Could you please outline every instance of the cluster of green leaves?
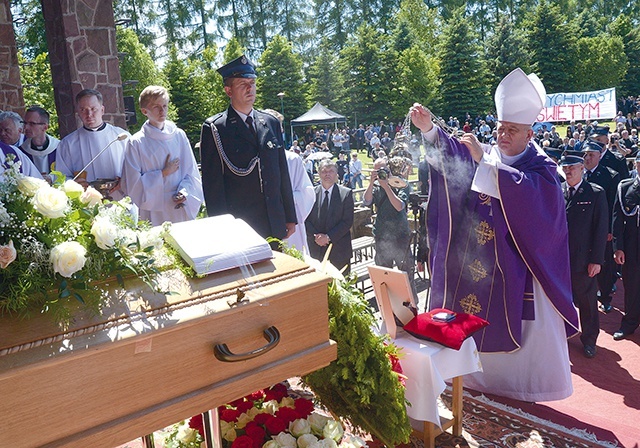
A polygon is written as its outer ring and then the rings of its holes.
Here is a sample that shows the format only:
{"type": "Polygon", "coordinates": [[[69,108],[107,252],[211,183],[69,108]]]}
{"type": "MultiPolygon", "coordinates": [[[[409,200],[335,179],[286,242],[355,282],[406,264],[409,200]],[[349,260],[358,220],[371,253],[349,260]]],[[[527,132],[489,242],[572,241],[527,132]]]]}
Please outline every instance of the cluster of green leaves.
{"type": "Polygon", "coordinates": [[[337,359],[328,366],[303,377],[303,382],[311,388],[319,402],[337,416],[348,420],[356,427],[375,436],[387,446],[391,447],[408,442],[411,428],[406,412],[405,392],[396,373],[392,371],[389,354],[397,354],[397,348],[392,344],[387,344],[387,337],[375,334],[373,330],[375,319],[369,306],[353,283],[334,281],[329,287],[329,317],[330,336],[337,344],[338,352],[337,359]]]}

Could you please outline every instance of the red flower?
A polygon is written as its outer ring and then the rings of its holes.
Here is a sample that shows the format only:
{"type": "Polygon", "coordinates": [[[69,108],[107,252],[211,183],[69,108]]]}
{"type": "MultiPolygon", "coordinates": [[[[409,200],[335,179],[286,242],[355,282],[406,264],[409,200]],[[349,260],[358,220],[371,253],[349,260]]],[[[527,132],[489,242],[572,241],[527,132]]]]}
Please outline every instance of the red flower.
{"type": "Polygon", "coordinates": [[[283,407],[277,410],[276,413],[276,417],[281,418],[287,425],[291,422],[301,417],[299,415],[298,413],[295,409],[287,407],[283,407]]]}
{"type": "Polygon", "coordinates": [[[203,419],[202,414],[198,414],[190,418],[189,423],[189,427],[194,429],[198,431],[200,435],[204,436],[204,430],[203,419]]]}
{"type": "Polygon", "coordinates": [[[253,448],[260,448],[265,441],[267,435],[264,428],[260,426],[256,425],[252,426],[247,425],[245,428],[245,434],[250,437],[253,441],[253,448]]]}
{"type": "Polygon", "coordinates": [[[230,448],[252,448],[254,447],[254,443],[252,438],[246,435],[244,435],[237,437],[233,442],[230,448]]]}
{"type": "Polygon", "coordinates": [[[283,419],[266,414],[260,414],[263,415],[267,415],[268,418],[266,419],[265,424],[266,429],[269,435],[276,435],[281,432],[286,431],[287,427],[287,423],[283,419]]]}
{"type": "Polygon", "coordinates": [[[261,389],[253,393],[248,395],[245,397],[247,400],[255,402],[256,401],[261,400],[264,398],[265,394],[264,390],[261,389]]]}
{"type": "Polygon", "coordinates": [[[283,383],[279,383],[275,385],[264,391],[265,393],[265,400],[275,400],[279,402],[280,400],[288,395],[287,387],[283,383]]]}
{"type": "Polygon", "coordinates": [[[227,409],[229,408],[222,410],[219,414],[220,419],[226,422],[231,423],[236,422],[238,418],[241,413],[237,410],[233,409],[227,409]]]}
{"type": "Polygon", "coordinates": [[[305,418],[309,416],[313,411],[315,407],[312,401],[304,398],[298,398],[294,400],[296,412],[299,414],[299,418],[305,418]]]}
{"type": "Polygon", "coordinates": [[[270,414],[266,413],[261,413],[256,415],[253,421],[260,425],[264,425],[265,423],[269,418],[269,417],[273,417],[270,414]]]}
{"type": "Polygon", "coordinates": [[[237,404],[236,409],[241,413],[243,413],[247,411],[253,407],[254,406],[254,402],[252,401],[244,401],[237,404]]]}
{"type": "Polygon", "coordinates": [[[245,433],[247,428],[250,428],[258,426],[258,424],[254,421],[249,421],[245,426],[245,433]]]}
{"type": "Polygon", "coordinates": [[[388,355],[392,368],[392,371],[398,374],[398,378],[400,382],[403,387],[406,387],[406,376],[403,375],[403,372],[399,358],[394,354],[390,353],[388,355]]]}

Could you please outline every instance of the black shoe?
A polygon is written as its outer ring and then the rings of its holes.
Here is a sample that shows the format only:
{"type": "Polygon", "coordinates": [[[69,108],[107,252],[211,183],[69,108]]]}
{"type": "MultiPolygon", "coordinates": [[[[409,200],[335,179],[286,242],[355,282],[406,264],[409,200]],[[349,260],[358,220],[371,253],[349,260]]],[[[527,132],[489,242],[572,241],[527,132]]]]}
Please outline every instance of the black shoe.
{"type": "Polygon", "coordinates": [[[617,341],[620,340],[624,339],[627,334],[620,330],[613,334],[613,339],[617,341]]]}
{"type": "Polygon", "coordinates": [[[591,358],[595,357],[596,353],[596,349],[597,350],[595,346],[585,345],[587,346],[584,346],[583,350],[585,357],[590,358],[591,358]]]}
{"type": "Polygon", "coordinates": [[[603,303],[599,308],[605,313],[610,313],[613,309],[612,305],[609,303],[603,303]]]}

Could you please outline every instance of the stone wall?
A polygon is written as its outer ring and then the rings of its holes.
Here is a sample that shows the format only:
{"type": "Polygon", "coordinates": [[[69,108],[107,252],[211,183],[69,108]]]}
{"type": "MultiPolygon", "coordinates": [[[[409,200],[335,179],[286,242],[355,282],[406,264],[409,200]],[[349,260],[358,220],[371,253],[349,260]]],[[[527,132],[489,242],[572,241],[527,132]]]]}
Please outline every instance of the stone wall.
{"type": "Polygon", "coordinates": [[[24,110],[24,101],[17,56],[16,42],[13,27],[13,20],[10,9],[10,0],[0,0],[0,110],[5,111],[14,111],[23,116],[24,110]]]}
{"type": "Polygon", "coordinates": [[[42,0],[54,89],[54,93],[59,120],[61,137],[76,129],[82,123],[75,117],[74,96],[83,89],[90,88],[100,91],[103,95],[105,110],[104,121],[126,128],[123,94],[116,44],[113,7],[112,1],[94,0],[42,0]]]}

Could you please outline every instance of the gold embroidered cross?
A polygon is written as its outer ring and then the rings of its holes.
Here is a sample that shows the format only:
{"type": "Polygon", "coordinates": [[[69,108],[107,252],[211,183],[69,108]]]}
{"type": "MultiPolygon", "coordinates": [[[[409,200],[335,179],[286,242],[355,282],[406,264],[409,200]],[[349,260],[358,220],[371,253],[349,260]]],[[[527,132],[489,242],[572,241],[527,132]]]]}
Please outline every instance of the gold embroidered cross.
{"type": "Polygon", "coordinates": [[[460,300],[460,304],[463,309],[466,313],[475,315],[480,312],[482,308],[475,294],[470,294],[460,300]]]}
{"type": "Polygon", "coordinates": [[[468,266],[473,280],[477,282],[483,279],[487,276],[487,272],[480,261],[477,259],[468,266]]]}
{"type": "Polygon", "coordinates": [[[494,231],[486,221],[483,221],[475,228],[478,244],[483,245],[490,241],[494,238],[494,231]]]}

